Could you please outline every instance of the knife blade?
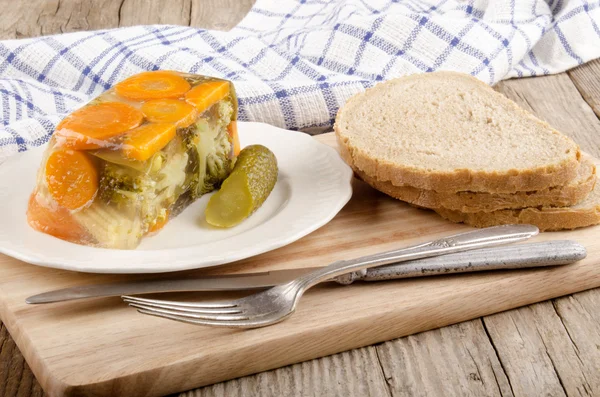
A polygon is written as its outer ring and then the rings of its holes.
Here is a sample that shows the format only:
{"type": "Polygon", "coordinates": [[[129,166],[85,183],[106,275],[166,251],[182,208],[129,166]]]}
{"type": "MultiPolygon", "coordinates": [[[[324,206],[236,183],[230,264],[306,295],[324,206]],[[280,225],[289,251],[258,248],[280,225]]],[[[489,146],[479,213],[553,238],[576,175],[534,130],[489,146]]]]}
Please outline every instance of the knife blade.
{"type": "Polygon", "coordinates": [[[195,277],[189,278],[169,278],[154,280],[134,280],[125,282],[85,285],[55,290],[32,296],[26,299],[26,303],[35,304],[48,303],[78,299],[127,295],[172,292],[201,291],[224,291],[247,290],[265,288],[286,282],[316,269],[317,268],[301,268],[297,269],[291,269],[232,275],[195,277]]]}
{"type": "MultiPolygon", "coordinates": [[[[563,265],[573,263],[586,257],[586,249],[577,242],[566,240],[551,241],[474,250],[409,261],[353,273],[331,280],[345,285],[358,280],[375,281],[491,270],[500,270],[563,265]]],[[[246,290],[266,288],[285,283],[321,267],[311,267],[232,275],[185,278],[167,278],[155,280],[137,280],[117,283],[85,285],[51,291],[32,296],[26,299],[26,303],[35,304],[58,302],[78,299],[168,292],[246,290]]]]}

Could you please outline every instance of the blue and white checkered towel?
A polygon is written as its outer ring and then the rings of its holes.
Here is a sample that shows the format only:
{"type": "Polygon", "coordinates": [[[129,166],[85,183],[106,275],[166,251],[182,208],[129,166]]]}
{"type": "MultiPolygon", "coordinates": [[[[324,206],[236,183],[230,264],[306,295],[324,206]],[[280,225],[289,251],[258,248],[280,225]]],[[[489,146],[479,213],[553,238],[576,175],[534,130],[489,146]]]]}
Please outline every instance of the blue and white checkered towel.
{"type": "Polygon", "coordinates": [[[600,1],[560,0],[259,0],[240,24],[228,33],[178,26],[143,26],[0,42],[0,83],[2,123],[0,127],[0,162],[9,155],[44,143],[62,117],[126,77],[143,70],[172,69],[223,77],[234,81],[239,95],[241,120],[260,121],[287,128],[299,129],[332,125],[337,110],[349,96],[380,81],[407,74],[446,69],[469,73],[490,84],[512,77],[531,76],[560,72],[600,56],[600,1]]]}

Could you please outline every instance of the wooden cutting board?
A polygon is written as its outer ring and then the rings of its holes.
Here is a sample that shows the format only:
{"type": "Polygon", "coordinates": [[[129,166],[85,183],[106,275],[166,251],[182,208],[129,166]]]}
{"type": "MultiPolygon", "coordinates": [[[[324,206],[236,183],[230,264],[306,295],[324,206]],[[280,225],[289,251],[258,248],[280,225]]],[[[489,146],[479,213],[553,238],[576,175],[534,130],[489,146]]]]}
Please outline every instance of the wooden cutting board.
{"type": "MultiPolygon", "coordinates": [[[[25,305],[24,298],[44,291],[89,283],[121,281],[141,277],[133,275],[93,275],[37,267],[0,255],[0,315],[45,391],[51,396],[160,396],[363,346],[600,286],[600,226],[567,232],[543,233],[530,241],[573,239],[583,244],[588,250],[588,258],[575,264],[556,268],[446,276],[374,283],[358,283],[351,286],[323,285],[312,289],[301,301],[296,313],[288,320],[270,327],[252,330],[231,330],[189,325],[138,314],[115,297],[45,305],[25,305]]],[[[235,264],[184,274],[220,274],[319,266],[339,259],[350,258],[397,248],[470,229],[466,226],[449,223],[432,212],[420,210],[385,196],[355,180],[353,198],[329,224],[291,245],[235,264]]],[[[332,134],[327,134],[316,138],[335,146],[332,134]]],[[[208,294],[195,293],[192,298],[207,298],[208,294]]],[[[241,295],[230,294],[209,295],[221,298],[241,295]]]]}

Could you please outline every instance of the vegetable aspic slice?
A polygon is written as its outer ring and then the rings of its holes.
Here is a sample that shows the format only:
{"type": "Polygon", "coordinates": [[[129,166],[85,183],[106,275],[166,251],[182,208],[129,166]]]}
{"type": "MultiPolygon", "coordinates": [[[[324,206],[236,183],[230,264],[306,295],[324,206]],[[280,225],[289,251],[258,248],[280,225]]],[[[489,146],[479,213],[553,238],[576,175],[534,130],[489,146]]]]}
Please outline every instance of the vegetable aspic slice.
{"type": "Polygon", "coordinates": [[[172,71],[141,72],[126,79],[67,116],[58,126],[45,151],[35,187],[28,206],[28,220],[31,227],[39,231],[74,243],[109,248],[134,249],[145,235],[158,233],[189,204],[202,195],[219,187],[232,170],[239,147],[236,128],[237,104],[233,85],[228,81],[211,77],[172,71]]]}

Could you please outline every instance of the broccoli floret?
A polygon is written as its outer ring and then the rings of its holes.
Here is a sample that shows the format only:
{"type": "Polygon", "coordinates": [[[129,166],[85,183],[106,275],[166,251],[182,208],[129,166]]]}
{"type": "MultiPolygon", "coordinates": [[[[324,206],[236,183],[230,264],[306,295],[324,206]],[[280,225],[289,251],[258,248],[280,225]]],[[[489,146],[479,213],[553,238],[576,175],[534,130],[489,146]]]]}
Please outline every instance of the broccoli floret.
{"type": "Polygon", "coordinates": [[[177,134],[180,138],[187,150],[196,149],[199,139],[198,133],[197,132],[198,128],[197,128],[196,124],[191,124],[190,126],[183,128],[177,129],[177,134]]]}
{"type": "Polygon", "coordinates": [[[233,118],[234,109],[230,101],[221,101],[214,105],[211,109],[211,116],[214,118],[216,126],[220,128],[226,128],[233,118]]]}
{"type": "Polygon", "coordinates": [[[141,216],[142,222],[141,230],[144,234],[155,223],[166,217],[167,208],[176,202],[178,198],[185,189],[184,184],[186,177],[185,169],[188,163],[188,155],[184,153],[175,153],[168,156],[162,153],[156,153],[146,172],[139,171],[113,163],[105,163],[100,178],[100,198],[106,203],[121,209],[129,208],[141,216]]]}
{"type": "Polygon", "coordinates": [[[232,146],[226,128],[232,117],[232,105],[227,102],[219,102],[208,111],[209,117],[201,120],[189,127],[178,130],[178,134],[186,146],[188,154],[188,163],[186,171],[188,177],[186,184],[193,200],[218,188],[223,180],[229,175],[233,167],[233,160],[231,154],[232,146]],[[218,134],[214,139],[214,143],[206,153],[207,147],[202,147],[201,136],[211,136],[203,134],[213,134],[218,130],[218,134]],[[200,163],[205,160],[205,164],[200,163]]]}
{"type": "Polygon", "coordinates": [[[219,136],[215,146],[215,152],[210,154],[207,156],[206,173],[202,190],[202,194],[215,190],[223,182],[231,172],[233,167],[233,162],[230,156],[231,143],[230,142],[227,134],[224,133],[219,136]]]}
{"type": "Polygon", "coordinates": [[[192,194],[193,198],[195,198],[195,193],[199,183],[200,163],[198,149],[199,137],[196,124],[193,124],[188,127],[178,129],[176,133],[180,136],[183,143],[188,154],[188,163],[185,170],[187,177],[185,185],[192,194]]]}
{"type": "Polygon", "coordinates": [[[134,169],[120,165],[106,162],[103,167],[99,183],[99,196],[103,201],[120,205],[126,204],[136,199],[137,195],[152,185],[152,181],[148,175],[134,169]]]}
{"type": "Polygon", "coordinates": [[[233,160],[230,156],[231,148],[227,133],[222,133],[216,138],[215,142],[214,151],[208,154],[205,159],[206,162],[205,167],[201,167],[199,154],[197,149],[191,150],[190,161],[188,164],[190,180],[188,181],[191,194],[194,199],[212,191],[220,187],[220,185],[227,177],[231,172],[233,168],[233,160]],[[200,171],[203,168],[205,172],[203,176],[200,171]]]}

